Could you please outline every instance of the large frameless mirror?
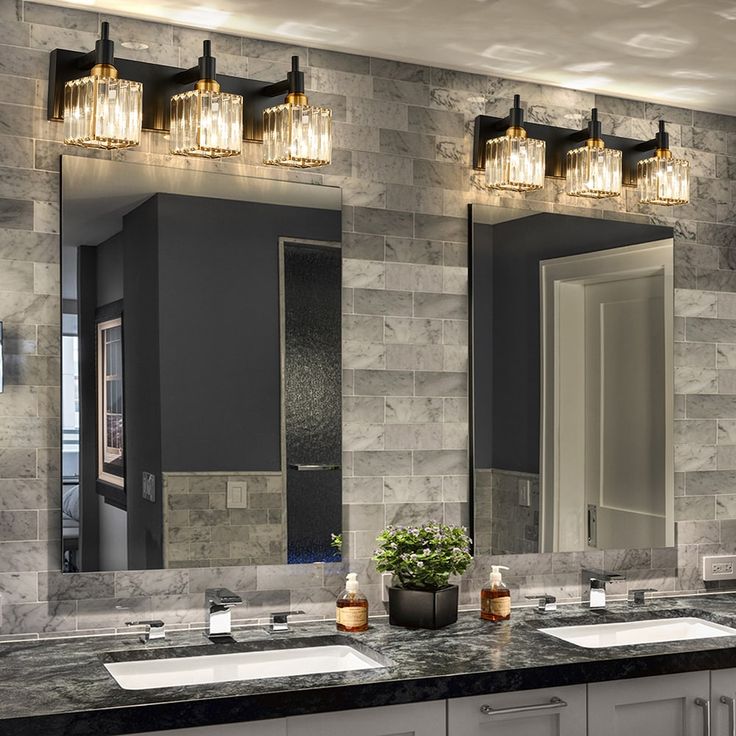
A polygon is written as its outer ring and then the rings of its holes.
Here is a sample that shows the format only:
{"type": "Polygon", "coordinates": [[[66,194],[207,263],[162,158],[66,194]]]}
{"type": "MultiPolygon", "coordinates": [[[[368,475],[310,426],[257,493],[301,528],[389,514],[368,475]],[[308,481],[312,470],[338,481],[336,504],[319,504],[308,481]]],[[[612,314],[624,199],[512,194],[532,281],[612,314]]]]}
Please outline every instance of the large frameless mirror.
{"type": "Polygon", "coordinates": [[[472,449],[474,537],[476,554],[507,554],[673,546],[674,542],[673,391],[673,237],[672,228],[621,221],[475,205],[471,207],[472,373],[472,449]]]}
{"type": "Polygon", "coordinates": [[[67,156],[62,158],[62,514],[64,569],[68,572],[309,562],[340,559],[334,540],[342,532],[341,471],[341,192],[335,188],[67,156]]]}

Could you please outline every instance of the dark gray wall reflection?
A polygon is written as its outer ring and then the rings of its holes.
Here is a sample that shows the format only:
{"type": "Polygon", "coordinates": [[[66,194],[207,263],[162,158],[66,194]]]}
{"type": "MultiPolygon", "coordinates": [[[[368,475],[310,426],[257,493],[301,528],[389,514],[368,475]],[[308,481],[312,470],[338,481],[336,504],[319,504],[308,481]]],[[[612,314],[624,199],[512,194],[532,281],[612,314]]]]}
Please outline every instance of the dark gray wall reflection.
{"type": "Polygon", "coordinates": [[[539,261],[653,241],[673,237],[671,228],[555,214],[539,214],[492,225],[474,222],[471,244],[473,312],[472,359],[473,363],[474,468],[497,468],[528,473],[539,473],[540,419],[540,306],[539,261]]]}

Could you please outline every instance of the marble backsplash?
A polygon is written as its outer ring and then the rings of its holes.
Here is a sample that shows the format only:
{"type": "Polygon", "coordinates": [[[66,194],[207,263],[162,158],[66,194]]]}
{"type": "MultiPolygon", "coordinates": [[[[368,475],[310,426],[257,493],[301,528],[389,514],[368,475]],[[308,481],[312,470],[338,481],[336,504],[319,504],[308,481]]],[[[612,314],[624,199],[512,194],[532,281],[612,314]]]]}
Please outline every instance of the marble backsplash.
{"type": "MultiPolygon", "coordinates": [[[[510,582],[517,602],[545,590],[564,598],[578,598],[582,563],[626,570],[629,585],[670,592],[703,590],[699,561],[704,554],[736,551],[736,118],[475,74],[257,40],[14,0],[0,0],[0,317],[6,329],[6,391],[0,395],[0,636],[45,636],[92,630],[114,630],[134,614],[159,615],[170,624],[195,625],[203,621],[202,591],[211,580],[244,593],[237,620],[254,620],[289,605],[317,617],[333,615],[334,599],[349,567],[361,573],[375,613],[382,611],[378,578],[369,561],[377,532],[388,522],[466,521],[468,477],[467,204],[473,202],[673,225],[675,232],[677,549],[493,558],[511,566],[510,582]],[[259,145],[249,143],[240,157],[218,162],[197,162],[169,157],[163,136],[145,133],[138,151],[75,153],[226,173],[341,186],[344,199],[344,493],[345,563],[302,566],[254,566],[64,575],[59,571],[59,154],[72,152],[61,144],[62,125],[45,120],[48,51],[58,46],[86,51],[93,47],[102,17],[112,20],[116,38],[147,44],[146,50],[117,49],[118,55],[183,66],[194,64],[204,36],[214,39],[220,71],[272,80],[282,78],[292,52],[302,56],[311,99],[332,106],[335,120],[333,165],[324,170],[300,172],[261,167],[259,145]],[[595,104],[606,132],[650,139],[659,117],[666,119],[674,148],[692,161],[692,202],[675,210],[642,207],[631,188],[620,199],[572,205],[559,180],[548,179],[544,190],[529,195],[500,197],[484,191],[470,165],[473,117],[479,113],[506,114],[514,93],[521,93],[529,120],[569,126],[580,124],[595,104]]],[[[490,557],[480,556],[462,582],[463,605],[473,605],[489,571],[490,557]]]]}

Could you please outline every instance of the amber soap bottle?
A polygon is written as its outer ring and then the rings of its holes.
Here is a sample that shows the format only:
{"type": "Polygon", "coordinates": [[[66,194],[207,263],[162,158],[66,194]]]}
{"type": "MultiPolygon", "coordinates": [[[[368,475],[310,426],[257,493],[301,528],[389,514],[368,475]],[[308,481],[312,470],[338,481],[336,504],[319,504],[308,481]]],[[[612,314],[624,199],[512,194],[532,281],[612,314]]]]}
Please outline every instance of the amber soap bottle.
{"type": "Polygon", "coordinates": [[[485,587],[481,590],[481,619],[495,622],[509,620],[511,615],[511,597],[510,590],[503,583],[502,578],[501,569],[508,570],[509,568],[505,566],[493,565],[489,585],[485,587]]]}
{"type": "Polygon", "coordinates": [[[341,593],[336,602],[336,622],[337,630],[352,633],[366,631],[368,627],[368,601],[365,595],[360,591],[356,573],[349,573],[347,576],[346,589],[341,593]]]}

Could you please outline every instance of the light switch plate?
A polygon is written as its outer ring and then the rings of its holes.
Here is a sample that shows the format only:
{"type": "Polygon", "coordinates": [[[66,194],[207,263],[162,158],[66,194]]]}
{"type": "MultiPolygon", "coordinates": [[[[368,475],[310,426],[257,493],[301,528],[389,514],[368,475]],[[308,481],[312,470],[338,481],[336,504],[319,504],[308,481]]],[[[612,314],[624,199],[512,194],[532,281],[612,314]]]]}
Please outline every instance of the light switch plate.
{"type": "Polygon", "coordinates": [[[227,508],[247,508],[247,482],[243,480],[235,481],[231,480],[227,482],[227,508]]]}
{"type": "Polygon", "coordinates": [[[703,581],[726,580],[736,579],[736,555],[720,555],[718,556],[707,556],[703,558],[703,581]]]}
{"type": "Polygon", "coordinates": [[[142,474],[142,495],[143,499],[153,503],[155,503],[156,478],[154,474],[144,471],[142,474]]]}
{"type": "Polygon", "coordinates": [[[531,481],[527,480],[518,480],[518,505],[524,507],[531,507],[531,481]]]}

